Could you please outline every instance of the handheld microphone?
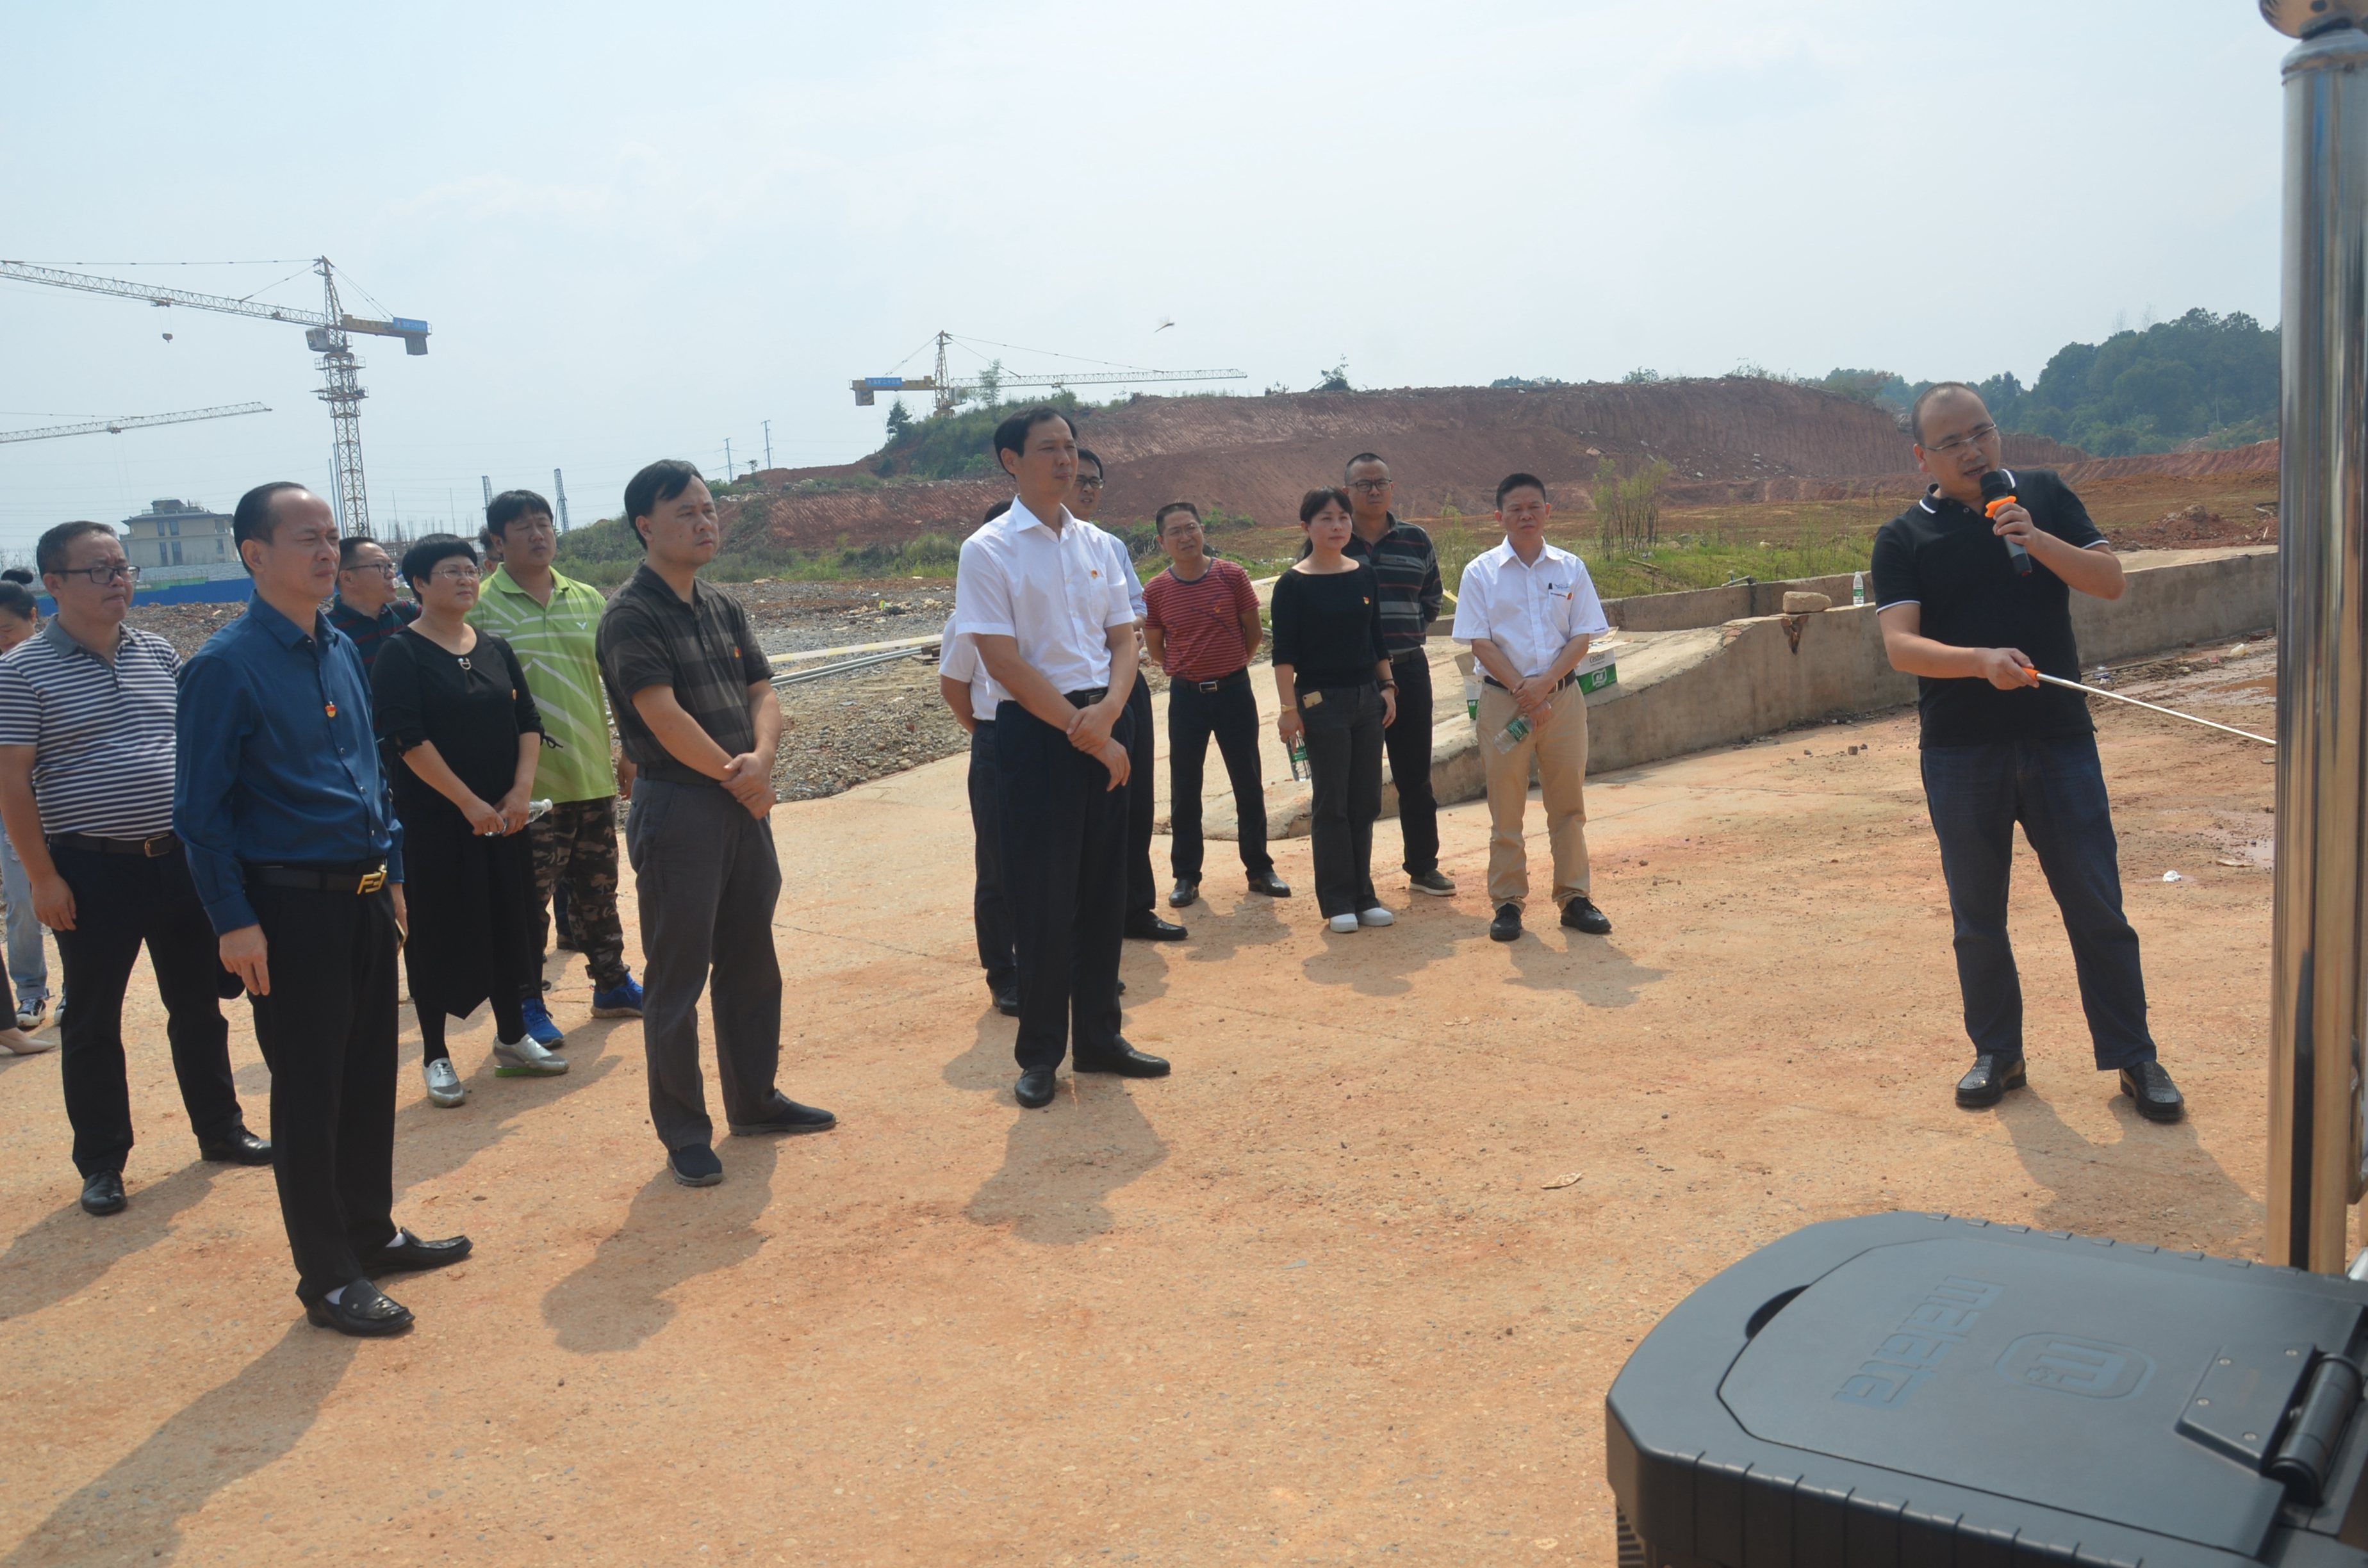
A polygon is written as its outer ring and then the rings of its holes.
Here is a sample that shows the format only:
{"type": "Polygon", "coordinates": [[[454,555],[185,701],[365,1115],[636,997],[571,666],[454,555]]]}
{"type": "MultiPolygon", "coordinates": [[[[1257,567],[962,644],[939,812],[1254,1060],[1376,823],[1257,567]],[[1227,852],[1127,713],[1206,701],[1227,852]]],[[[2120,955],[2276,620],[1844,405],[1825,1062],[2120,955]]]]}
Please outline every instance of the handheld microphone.
{"type": "MultiPolygon", "coordinates": [[[[1983,473],[1979,483],[1986,517],[1994,520],[2003,508],[2015,503],[2017,498],[2009,477],[2003,471],[1992,470],[1983,473]]],[[[2028,575],[2032,569],[2027,549],[2012,539],[2006,539],[2004,542],[2010,562],[2017,575],[2028,575]]]]}

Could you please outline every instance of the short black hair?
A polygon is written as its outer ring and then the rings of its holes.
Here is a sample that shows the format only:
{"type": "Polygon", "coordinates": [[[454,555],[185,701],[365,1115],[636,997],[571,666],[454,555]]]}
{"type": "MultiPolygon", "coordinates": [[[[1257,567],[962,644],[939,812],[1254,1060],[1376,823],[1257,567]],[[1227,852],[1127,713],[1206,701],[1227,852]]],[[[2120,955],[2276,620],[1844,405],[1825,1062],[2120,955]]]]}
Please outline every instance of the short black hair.
{"type": "Polygon", "coordinates": [[[432,533],[422,537],[406,550],[401,563],[402,574],[416,595],[420,584],[428,578],[442,561],[456,558],[467,558],[473,565],[479,562],[477,548],[471,540],[452,533],[432,533]]]}
{"type": "Polygon", "coordinates": [[[1497,484],[1495,494],[1496,507],[1501,510],[1506,495],[1511,491],[1520,488],[1535,488],[1543,498],[1550,501],[1550,494],[1543,481],[1527,472],[1517,472],[1504,477],[1497,484]]]}
{"type": "Polygon", "coordinates": [[[495,495],[485,508],[485,527],[490,533],[506,538],[506,529],[509,522],[537,513],[556,519],[551,504],[538,493],[523,489],[512,489],[495,495]]]}
{"type": "Polygon", "coordinates": [[[234,509],[233,532],[233,549],[245,561],[240,546],[251,540],[271,545],[276,527],[274,509],[277,495],[289,491],[306,491],[308,487],[296,482],[279,481],[257,485],[242,495],[234,509]]]}
{"type": "Polygon", "coordinates": [[[10,567],[0,571],[0,582],[8,582],[28,586],[36,581],[36,574],[32,570],[22,567],[10,567]]]}
{"type": "Polygon", "coordinates": [[[638,518],[654,515],[658,504],[679,497],[693,481],[704,483],[703,476],[695,465],[684,460],[660,460],[643,468],[629,481],[624,494],[625,521],[647,551],[647,539],[638,528],[638,518]]]}
{"type": "Polygon", "coordinates": [[[1920,447],[1923,439],[1923,417],[1929,403],[1939,396],[1953,393],[1963,393],[1980,400],[1978,390],[1962,381],[1945,381],[1933,383],[1917,395],[1908,411],[1907,428],[1915,443],[1920,447]]]}
{"type": "Polygon", "coordinates": [[[999,423],[993,437],[993,448],[999,467],[1001,453],[1008,450],[1017,457],[1024,456],[1028,437],[1037,426],[1053,419],[1060,419],[1075,437],[1076,426],[1067,414],[1049,404],[1041,404],[1011,415],[999,423]]]}
{"type": "Polygon", "coordinates": [[[339,571],[350,568],[359,551],[364,545],[381,544],[378,540],[363,535],[344,535],[339,538],[339,571]]]}
{"type": "Polygon", "coordinates": [[[1306,491],[1299,506],[1299,519],[1303,525],[1308,524],[1326,505],[1336,504],[1344,511],[1353,511],[1352,504],[1347,491],[1338,486],[1326,486],[1306,491]]]}
{"type": "Polygon", "coordinates": [[[996,503],[988,508],[982,517],[982,526],[994,521],[1005,515],[1010,510],[1013,503],[1009,497],[996,503]]]}
{"type": "Polygon", "coordinates": [[[74,540],[86,535],[99,535],[111,539],[118,537],[111,525],[91,520],[74,520],[55,525],[41,535],[36,546],[36,563],[43,575],[64,571],[68,548],[74,540]]]}
{"type": "Polygon", "coordinates": [[[1160,507],[1155,515],[1155,534],[1164,534],[1164,520],[1170,515],[1180,512],[1190,514],[1197,524],[1201,520],[1196,506],[1188,501],[1175,501],[1160,507]]]}
{"type": "Polygon", "coordinates": [[[1359,464],[1365,462],[1374,462],[1381,463],[1386,468],[1386,460],[1378,454],[1371,451],[1362,451],[1353,456],[1344,464],[1343,476],[1345,481],[1349,471],[1359,464]]]}
{"type": "Polygon", "coordinates": [[[1077,455],[1080,464],[1090,461],[1095,468],[1098,477],[1104,477],[1106,473],[1102,461],[1098,455],[1089,449],[1079,446],[1077,455]]]}
{"type": "Polygon", "coordinates": [[[0,579],[0,613],[11,616],[21,621],[30,621],[38,618],[39,609],[37,598],[28,586],[13,580],[0,579]]]}

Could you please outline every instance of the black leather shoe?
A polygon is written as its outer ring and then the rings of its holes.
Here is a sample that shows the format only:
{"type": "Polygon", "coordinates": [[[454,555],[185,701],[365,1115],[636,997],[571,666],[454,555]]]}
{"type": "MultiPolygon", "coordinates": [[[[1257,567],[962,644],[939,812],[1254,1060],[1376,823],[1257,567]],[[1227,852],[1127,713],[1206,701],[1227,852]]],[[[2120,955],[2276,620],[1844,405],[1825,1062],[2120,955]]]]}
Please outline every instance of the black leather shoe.
{"type": "Polygon", "coordinates": [[[1021,1073],[1015,1088],[1015,1096],[1019,1104],[1024,1108],[1041,1108],[1049,1105],[1054,1097],[1056,1085],[1055,1069],[1049,1067],[1032,1067],[1021,1073]]]}
{"type": "Polygon", "coordinates": [[[1507,903],[1498,906],[1488,929],[1490,939],[1501,942],[1511,942],[1519,938],[1522,932],[1521,911],[1518,904],[1507,903]]]}
{"type": "Polygon", "coordinates": [[[102,1217],[120,1212],[128,1204],[120,1172],[103,1171],[85,1177],[79,1201],[82,1208],[88,1214],[102,1217]]]}
{"type": "Polygon", "coordinates": [[[466,1234],[431,1240],[405,1234],[403,1240],[361,1256],[361,1263],[373,1278],[389,1273],[433,1269],[459,1263],[471,1255],[472,1245],[466,1234]]]}
{"type": "Polygon", "coordinates": [[[1168,896],[1170,907],[1180,908],[1188,907],[1198,900],[1198,884],[1196,881],[1178,880],[1174,885],[1168,896]]]}
{"type": "Polygon", "coordinates": [[[2142,1117],[2159,1122],[2175,1122],[2184,1116],[2184,1098],[2169,1074],[2157,1062],[2148,1061],[2120,1070],[2120,1085],[2122,1092],[2130,1096],[2142,1117]]]}
{"type": "Polygon", "coordinates": [[[1610,935],[1611,924],[1607,916],[1584,895],[1577,895],[1566,902],[1563,907],[1560,923],[1563,926],[1595,936],[1610,935]]]}
{"type": "Polygon", "coordinates": [[[1073,1067],[1076,1072],[1110,1074],[1127,1077],[1145,1078],[1167,1075],[1171,1065],[1167,1060],[1142,1053],[1120,1038],[1113,1051],[1073,1058],[1073,1067]]]}
{"type": "Polygon", "coordinates": [[[767,1114],[752,1121],[729,1120],[727,1124],[731,1133],[736,1136],[772,1134],[794,1134],[821,1131],[837,1126],[836,1116],[826,1110],[800,1104],[776,1092],[767,1114]]]}
{"type": "Polygon", "coordinates": [[[2025,1062],[2020,1057],[2007,1061],[1988,1052],[1976,1055],[1975,1066],[1960,1079],[1955,1090],[1956,1104],[1963,1108],[1984,1108],[1998,1104],[2007,1091],[2026,1086],[2025,1062]]]}
{"type": "Polygon", "coordinates": [[[274,1158],[270,1142],[242,1127],[232,1138],[200,1143],[201,1159],[212,1163],[229,1163],[249,1166],[269,1165],[274,1158]]]}
{"type": "Polygon", "coordinates": [[[1123,933],[1126,937],[1149,941],[1179,941],[1187,937],[1187,929],[1181,925],[1167,921],[1148,911],[1137,911],[1127,917],[1123,933]]]}
{"type": "Polygon", "coordinates": [[[1128,989],[1126,982],[1122,978],[1117,981],[1117,993],[1121,995],[1125,994],[1128,989]]]}
{"type": "Polygon", "coordinates": [[[356,1337],[379,1337],[403,1333],[411,1327],[415,1320],[411,1312],[384,1295],[368,1279],[355,1281],[345,1288],[338,1301],[333,1303],[324,1299],[306,1305],[306,1316],[309,1323],[356,1337]]]}
{"type": "Polygon", "coordinates": [[[1292,896],[1291,890],[1279,877],[1270,871],[1248,878],[1247,888],[1250,892],[1275,898],[1287,898],[1292,896]]]}
{"type": "Polygon", "coordinates": [[[1020,1007],[1019,999],[1015,987],[993,992],[993,1002],[998,1012],[1005,1016],[1015,1017],[1019,1017],[1020,1007]]]}

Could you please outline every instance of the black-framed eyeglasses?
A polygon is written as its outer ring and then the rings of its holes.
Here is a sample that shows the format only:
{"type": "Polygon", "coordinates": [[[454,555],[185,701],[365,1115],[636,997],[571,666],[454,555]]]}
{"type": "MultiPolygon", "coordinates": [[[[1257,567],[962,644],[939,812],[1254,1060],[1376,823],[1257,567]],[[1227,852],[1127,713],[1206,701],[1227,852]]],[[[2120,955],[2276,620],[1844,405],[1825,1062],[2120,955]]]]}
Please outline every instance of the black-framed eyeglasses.
{"type": "Polygon", "coordinates": [[[1074,483],[1078,489],[1101,489],[1104,482],[1099,476],[1087,476],[1080,474],[1074,483]]]}
{"type": "Polygon", "coordinates": [[[1952,453],[1998,434],[1998,426],[1993,422],[1983,424],[1961,435],[1935,444],[1929,450],[1941,454],[1952,453]]]}
{"type": "Polygon", "coordinates": [[[128,563],[114,563],[71,569],[62,569],[58,574],[85,578],[95,585],[103,587],[119,579],[128,582],[136,582],[141,574],[141,568],[128,563]]]}
{"type": "Polygon", "coordinates": [[[391,581],[397,574],[397,568],[393,562],[359,562],[340,570],[356,573],[374,574],[391,581]]]}
{"type": "Polygon", "coordinates": [[[1351,482],[1348,487],[1352,491],[1369,495],[1377,495],[1390,490],[1393,483],[1390,479],[1370,480],[1351,482]]]}

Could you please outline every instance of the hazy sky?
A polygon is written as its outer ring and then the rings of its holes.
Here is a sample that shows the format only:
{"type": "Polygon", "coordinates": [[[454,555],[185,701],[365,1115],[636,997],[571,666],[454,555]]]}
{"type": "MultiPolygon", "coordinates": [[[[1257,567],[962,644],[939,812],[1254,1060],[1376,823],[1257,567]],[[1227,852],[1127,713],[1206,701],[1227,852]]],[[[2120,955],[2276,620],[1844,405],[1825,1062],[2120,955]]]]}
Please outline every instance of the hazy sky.
{"type": "MultiPolygon", "coordinates": [[[[1341,357],[1359,387],[1478,383],[1510,373],[1602,380],[1641,365],[1674,373],[1883,366],[1913,378],[2035,371],[2056,347],[2199,306],[2276,319],[2280,57],[2250,0],[1781,0],[1135,5],[522,5],[207,7],[0,1],[11,73],[0,107],[0,256],[318,307],[314,279],[273,283],[324,251],[385,308],[434,324],[429,357],[365,339],[363,442],[374,514],[420,521],[473,510],[481,476],[542,488],[564,467],[577,523],[615,511],[623,479],[655,456],[760,458],[767,418],[779,464],[847,461],[877,446],[886,405],[856,409],[847,381],[894,368],[936,331],[1137,366],[1227,366],[1302,390],[1341,357]],[[272,258],[276,267],[122,267],[272,258]]],[[[300,328],[0,282],[0,428],[263,400],[268,416],[0,447],[0,550],[68,517],[123,517],[160,495],[227,506],[266,478],[326,483],[331,431],[300,328]]],[[[1012,373],[1082,367],[1012,349],[1012,373]]]]}

